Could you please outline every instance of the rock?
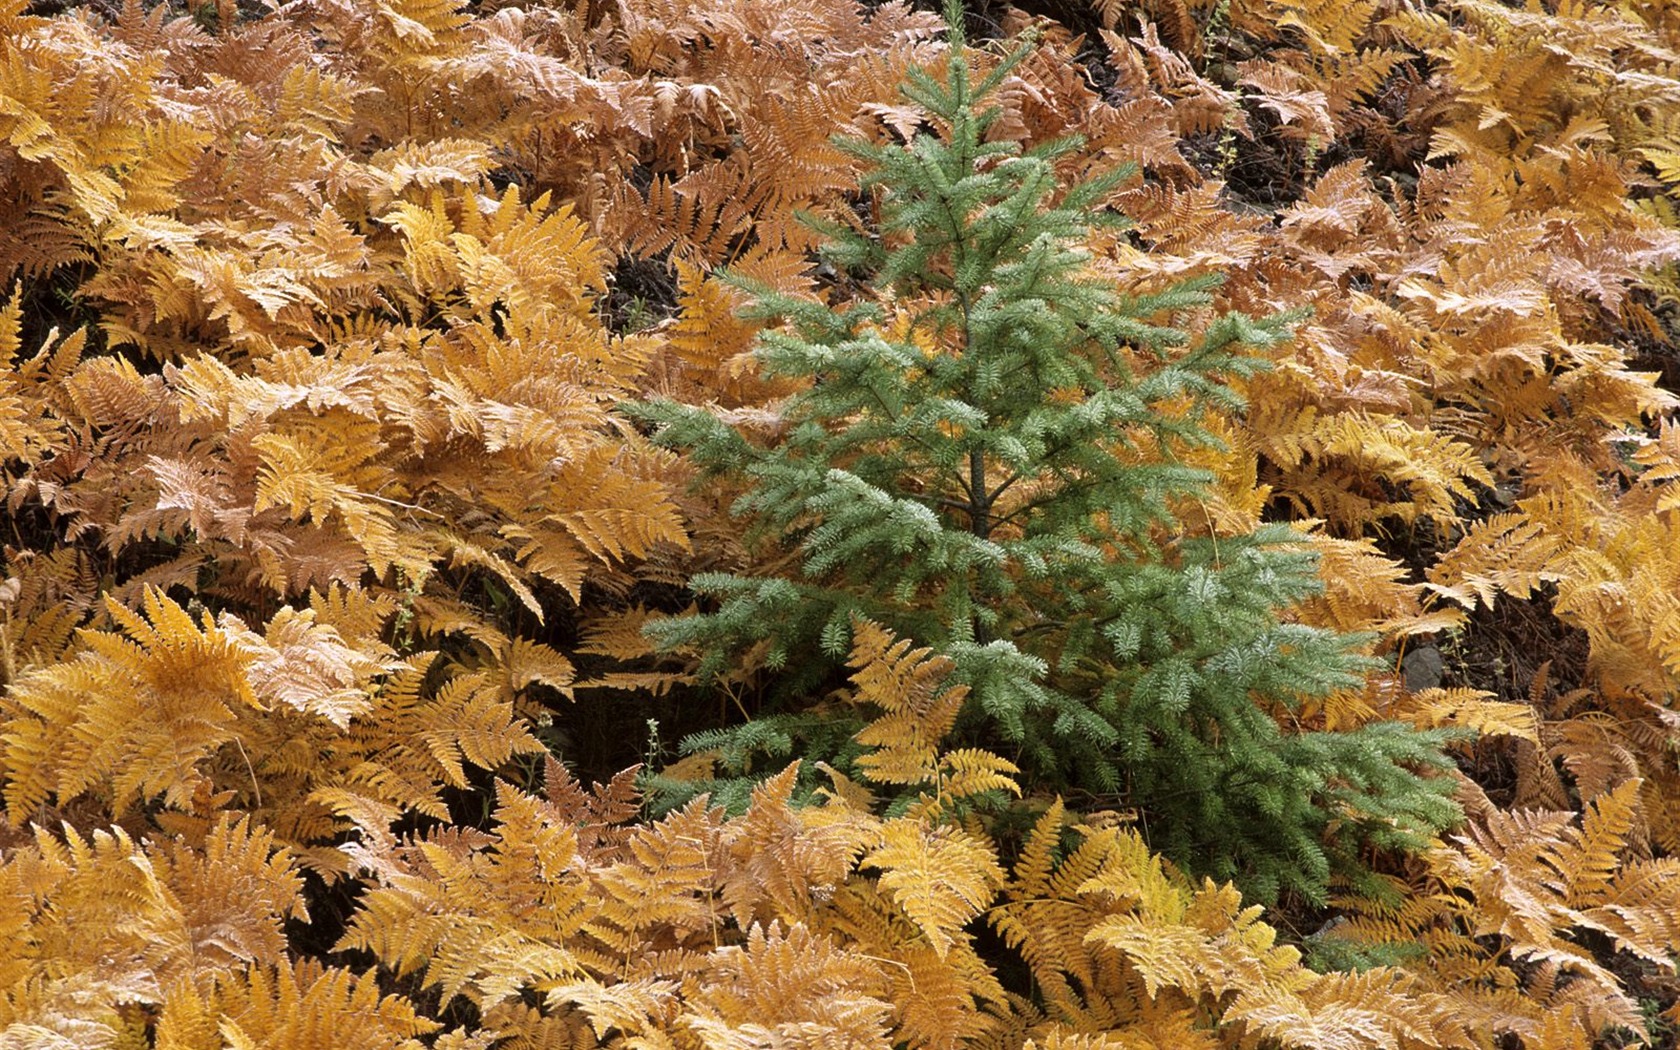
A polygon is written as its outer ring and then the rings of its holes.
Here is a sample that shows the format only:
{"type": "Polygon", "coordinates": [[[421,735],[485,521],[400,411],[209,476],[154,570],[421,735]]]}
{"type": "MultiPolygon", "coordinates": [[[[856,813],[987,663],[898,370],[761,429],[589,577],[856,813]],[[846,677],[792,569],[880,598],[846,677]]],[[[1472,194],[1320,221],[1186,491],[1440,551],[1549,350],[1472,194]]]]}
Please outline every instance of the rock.
{"type": "Polygon", "coordinates": [[[1444,662],[1438,646],[1428,645],[1409,650],[1401,661],[1401,669],[1407,690],[1415,692],[1440,686],[1444,676],[1444,662]]]}

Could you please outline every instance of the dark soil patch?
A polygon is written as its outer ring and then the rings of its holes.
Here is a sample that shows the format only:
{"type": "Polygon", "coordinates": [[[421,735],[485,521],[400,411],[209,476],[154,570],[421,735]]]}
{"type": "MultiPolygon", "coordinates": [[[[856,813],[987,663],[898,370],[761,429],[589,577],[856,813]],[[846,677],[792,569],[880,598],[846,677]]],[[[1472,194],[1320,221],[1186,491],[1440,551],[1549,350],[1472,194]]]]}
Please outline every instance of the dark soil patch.
{"type": "Polygon", "coordinates": [[[675,315],[677,308],[678,285],[675,270],[665,256],[646,258],[627,255],[620,258],[612,273],[609,292],[605,302],[606,322],[610,330],[619,335],[634,334],[675,315]]]}

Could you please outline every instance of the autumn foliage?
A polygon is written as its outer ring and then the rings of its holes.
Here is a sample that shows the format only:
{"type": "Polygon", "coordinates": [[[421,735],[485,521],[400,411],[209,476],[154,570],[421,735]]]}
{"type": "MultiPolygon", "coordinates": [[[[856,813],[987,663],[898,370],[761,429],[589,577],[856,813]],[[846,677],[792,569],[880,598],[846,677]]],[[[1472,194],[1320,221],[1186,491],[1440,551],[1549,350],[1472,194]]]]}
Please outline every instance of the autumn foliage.
{"type": "MultiPolygon", "coordinates": [[[[1662,0],[1130,0],[971,8],[966,49],[932,11],[847,0],[304,0],[52,8],[0,0],[0,467],[6,482],[0,609],[0,1048],[377,1048],[1449,1048],[1552,1050],[1674,1042],[1680,1011],[1680,365],[1680,11],[1662,0]],[[1076,299],[1120,311],[1103,366],[1043,393],[1081,442],[978,512],[935,483],[950,425],[895,467],[875,444],[822,445],[874,411],[809,410],[842,395],[847,339],[916,350],[894,367],[905,391],[979,345],[953,338],[943,261],[882,271],[908,237],[881,161],[957,133],[905,84],[942,83],[959,66],[990,82],[969,168],[979,184],[1010,156],[1033,159],[1033,214],[1081,214],[1045,235],[1076,299]],[[952,571],[890,561],[818,563],[806,538],[845,517],[819,483],[868,469],[986,543],[1023,542],[959,596],[952,571]],[[1181,707],[1139,716],[1125,702],[1214,630],[1140,649],[1125,633],[1145,583],[1268,588],[1237,620],[1284,673],[1195,657],[1181,707]],[[1111,460],[1118,477],[1172,476],[1134,522],[1075,497],[1111,460]],[[761,468],[821,444],[834,467],[778,506],[761,468]],[[1267,798],[1283,773],[1226,759],[1255,741],[1301,768],[1311,796],[1267,798]],[[774,619],[726,623],[731,585],[791,603],[774,619]],[[1110,436],[1081,413],[1099,388],[1139,398],[1110,436]],[[1190,789],[1173,762],[1182,736],[1218,775],[1190,789]],[[740,452],[732,462],[670,432],[684,418],[740,452]],[[1207,815],[1232,798],[1244,844],[1207,815]],[[1241,351],[1204,369],[1210,330],[1241,351]]],[[[1017,453],[1002,444],[977,458],[981,482],[1017,453]]]]}

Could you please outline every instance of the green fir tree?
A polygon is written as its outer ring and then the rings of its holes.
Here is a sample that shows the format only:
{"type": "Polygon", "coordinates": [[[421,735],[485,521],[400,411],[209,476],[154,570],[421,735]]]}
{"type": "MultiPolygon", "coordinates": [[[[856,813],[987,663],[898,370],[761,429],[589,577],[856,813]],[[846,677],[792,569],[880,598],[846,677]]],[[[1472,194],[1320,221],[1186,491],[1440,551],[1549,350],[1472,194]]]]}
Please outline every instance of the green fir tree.
{"type": "Polygon", "coordinates": [[[972,694],[957,733],[1017,758],[1030,785],[1079,792],[1142,811],[1152,844],[1192,871],[1237,879],[1262,899],[1289,890],[1319,900],[1334,868],[1353,875],[1360,847],[1417,848],[1457,817],[1449,778],[1418,775],[1446,767],[1441,736],[1387,723],[1348,733],[1284,733],[1266,708],[1357,686],[1370,668],[1357,639],[1279,620],[1279,611],[1316,590],[1315,560],[1285,525],[1234,538],[1191,534],[1173,512],[1211,480],[1170,454],[1215,440],[1183,406],[1240,411],[1230,380],[1266,366],[1254,352],[1289,338],[1288,320],[1226,313],[1191,334],[1162,322],[1209,303],[1216,280],[1192,279],[1151,297],[1126,297],[1092,276],[1083,243],[1092,226],[1126,221],[1102,204],[1126,170],[1064,189],[1053,166],[1075,141],[1030,148],[986,137],[997,111],[979,108],[1024,52],[977,79],[955,24],[944,78],[916,70],[905,90],[934,127],[905,146],[845,143],[870,166],[862,188],[880,204],[878,229],[824,225],[827,262],[874,289],[874,299],[839,309],[753,287],[757,314],[781,323],[763,336],[756,356],[766,373],[809,381],[783,408],[783,436],[764,448],[704,409],[657,401],[627,408],[706,470],[748,482],[735,508],[761,539],[798,553],[799,571],[788,576],[698,575],[691,584],[706,612],[656,623],[651,633],[664,647],[702,653],[702,678],[734,668],[750,648],[769,646],[766,715],[743,726],[693,736],[684,749],[718,748],[734,771],[802,751],[842,766],[856,752],[844,716],[812,707],[843,676],[853,616],[864,616],[951,658],[972,694]],[[887,323],[889,309],[910,313],[909,333],[887,323]]]}

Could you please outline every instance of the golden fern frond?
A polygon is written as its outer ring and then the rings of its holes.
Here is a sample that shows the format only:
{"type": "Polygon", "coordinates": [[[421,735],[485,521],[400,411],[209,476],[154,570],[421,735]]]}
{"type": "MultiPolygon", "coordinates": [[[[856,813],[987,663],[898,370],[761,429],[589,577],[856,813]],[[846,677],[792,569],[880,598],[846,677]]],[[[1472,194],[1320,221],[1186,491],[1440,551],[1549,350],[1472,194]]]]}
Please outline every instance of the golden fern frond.
{"type": "Polygon", "coordinates": [[[1129,830],[1085,829],[1080,845],[1056,866],[1050,856],[1064,816],[1054,805],[1027,839],[1005,902],[991,909],[991,923],[1030,966],[1052,1025],[1040,1021],[1028,1030],[1046,1039],[1101,1032],[1119,1046],[1215,1045],[1214,1032],[1241,1032],[1244,1039],[1276,1040],[1282,1044],[1350,1050],[1357,1046],[1473,1046],[1469,1031],[1444,1004],[1416,994],[1412,977],[1390,970],[1322,976],[1302,967],[1298,950],[1277,943],[1277,931],[1259,920],[1259,907],[1244,908],[1235,888],[1206,882],[1194,889],[1129,830]]]}
{"type": "Polygon", "coordinates": [[[853,649],[847,665],[855,669],[852,679],[858,701],[872,703],[886,712],[857,733],[856,740],[873,750],[856,760],[865,777],[878,783],[915,785],[934,782],[940,775],[939,743],[952,727],[968,691],[966,686],[943,687],[954,666],[947,657],[930,657],[930,648],[912,649],[910,640],[899,640],[890,631],[871,621],[859,619],[853,621],[853,649]]]}
{"type": "Polygon", "coordinates": [[[0,460],[32,463],[59,445],[62,426],[37,387],[43,382],[54,383],[74,367],[85,344],[86,331],[80,331],[61,341],[55,328],[34,356],[25,362],[16,360],[22,349],[22,284],[14,287],[12,294],[0,311],[0,365],[4,365],[4,373],[0,375],[0,460]]]}
{"type": "Polygon", "coordinates": [[[335,626],[317,623],[314,611],[285,608],[273,615],[260,637],[246,630],[240,620],[225,613],[218,624],[240,639],[240,644],[252,657],[246,673],[256,698],[266,706],[282,704],[342,728],[372,708],[371,690],[373,678],[386,669],[378,662],[347,644],[335,626]]]}
{"type": "Polygon", "coordinates": [[[1492,487],[1493,478],[1472,447],[1430,430],[1418,429],[1396,419],[1377,420],[1361,416],[1341,415],[1326,419],[1319,432],[1324,454],[1345,459],[1359,472],[1384,478],[1407,491],[1410,501],[1393,501],[1381,509],[1408,520],[1425,515],[1443,524],[1456,523],[1458,500],[1469,502],[1475,498],[1470,482],[1492,487]]]}
{"type": "Polygon", "coordinates": [[[1680,507],[1680,426],[1665,420],[1660,426],[1656,439],[1638,439],[1631,458],[1644,469],[1639,478],[1641,482],[1659,489],[1661,493],[1656,508],[1662,512],[1680,507]]]}
{"type": "MultiPolygon", "coordinates": [[[[763,322],[739,316],[747,301],[744,293],[694,265],[677,259],[677,316],[659,328],[664,346],[648,369],[653,387],[663,396],[694,403],[714,401],[728,409],[758,406],[771,399],[786,382],[761,378],[751,355],[763,322]]],[[[732,271],[791,293],[801,291],[803,267],[789,269],[786,254],[759,249],[732,263],[732,271]]]]}
{"type": "Polygon", "coordinates": [[[22,670],[34,666],[45,666],[64,660],[70,655],[75,632],[83,623],[85,613],[70,602],[45,603],[40,601],[40,594],[28,595],[25,590],[30,581],[28,576],[13,575],[0,584],[0,606],[10,606],[11,620],[0,626],[0,635],[3,639],[4,666],[0,666],[7,683],[14,681],[22,670]]]}
{"type": "Polygon", "coordinates": [[[718,857],[723,820],[721,811],[702,797],[655,823],[634,828],[625,838],[622,859],[599,874],[599,910],[586,929],[610,951],[628,960],[645,949],[650,931],[661,930],[679,947],[694,934],[716,931],[719,915],[714,897],[720,876],[718,857]]]}
{"type": "Polygon", "coordinates": [[[413,599],[405,626],[411,627],[415,634],[421,637],[439,639],[454,635],[462,636],[493,652],[504,651],[511,643],[507,634],[493,625],[476,609],[467,603],[453,600],[445,596],[422,595],[413,599]]]}
{"type": "Polygon", "coordinates": [[[695,993],[688,997],[678,1021],[718,1050],[775,1045],[783,1040],[807,1045],[884,1048],[890,1046],[888,1022],[895,1008],[885,997],[890,989],[879,962],[835,944],[828,938],[798,924],[789,927],[753,925],[747,929],[744,944],[724,947],[712,953],[695,993]]]}
{"type": "Polygon", "coordinates": [[[168,885],[182,914],[183,948],[197,966],[277,962],[285,956],[286,943],[281,924],[283,918],[309,919],[303,898],[303,878],[290,854],[277,846],[273,833],[254,824],[248,816],[237,819],[225,814],[212,827],[197,848],[178,840],[168,853],[153,860],[158,876],[168,885]]]}
{"type": "Polygon", "coordinates": [[[272,509],[284,509],[294,523],[310,522],[314,533],[339,529],[360,548],[367,566],[380,576],[394,566],[413,578],[423,578],[431,572],[432,552],[395,516],[388,497],[374,495],[382,490],[400,492],[392,472],[380,461],[386,446],[375,436],[380,428],[375,421],[337,416],[255,436],[250,443],[259,455],[252,511],[256,514],[272,509]]]}
{"type": "Polygon", "coordinates": [[[388,852],[356,850],[357,862],[377,873],[380,884],[364,897],[337,950],[369,950],[398,973],[424,973],[425,984],[438,986],[446,1000],[462,995],[484,1008],[518,997],[523,987],[580,976],[583,964],[566,946],[588,921],[591,885],[576,849],[576,834],[539,801],[504,784],[498,786],[495,833],[454,839],[445,831],[397,845],[388,852]]]}
{"type": "Polygon", "coordinates": [[[966,936],[955,940],[942,957],[877,882],[854,878],[835,891],[825,924],[863,951],[890,962],[884,969],[891,983],[890,1000],[896,1005],[895,1038],[914,1045],[953,1050],[994,1030],[994,1017],[978,1009],[982,1002],[1000,1006],[1006,998],[995,977],[975,953],[966,936]]]}
{"type": "Polygon", "coordinates": [[[1561,891],[1566,903],[1573,907],[1594,899],[1611,884],[1620,865],[1620,855],[1629,843],[1630,833],[1635,829],[1641,781],[1631,778],[1611,791],[1594,797],[1586,807],[1579,830],[1569,828],[1560,843],[1545,856],[1546,862],[1558,871],[1563,880],[1561,891]]]}
{"type": "Polygon", "coordinates": [[[969,748],[945,751],[939,756],[936,798],[929,800],[934,808],[926,809],[931,815],[949,802],[988,792],[1005,792],[1018,796],[1022,791],[1014,776],[1022,771],[1013,763],[985,749],[969,748]]]}
{"type": "Polygon", "coordinates": [[[607,289],[601,246],[569,204],[554,207],[551,194],[544,192],[525,204],[516,185],[510,185],[497,201],[463,209],[459,235],[453,238],[455,249],[468,269],[467,291],[482,306],[501,298],[512,309],[529,311],[539,304],[562,306],[585,318],[592,296],[607,289]],[[497,264],[476,279],[480,282],[505,266],[506,283],[474,285],[473,262],[488,259],[497,264]],[[529,289],[530,299],[520,299],[521,289],[529,289]]]}
{"type": "Polygon", "coordinates": [[[372,90],[352,79],[309,64],[299,63],[287,69],[274,104],[273,122],[286,131],[318,136],[334,143],[354,119],[354,108],[357,98],[372,90]]]}
{"type": "Polygon", "coordinates": [[[534,619],[541,623],[543,619],[543,609],[521,569],[492,550],[471,541],[458,533],[439,530],[427,530],[426,534],[439,550],[448,554],[450,567],[456,569],[471,568],[483,570],[490,575],[512,595],[534,619]]]}
{"type": "Polygon", "coordinates": [[[582,630],[582,639],[576,651],[581,654],[603,656],[618,660],[633,660],[653,655],[655,651],[652,643],[643,632],[643,628],[662,614],[640,606],[633,606],[614,614],[587,622],[582,630]]]}
{"type": "Polygon", "coordinates": [[[166,401],[166,392],[154,376],[142,376],[132,361],[122,357],[98,357],[83,363],[62,384],[72,411],[79,421],[95,427],[133,426],[150,420],[166,401]]]}
{"type": "Polygon", "coordinates": [[[814,922],[824,900],[851,877],[857,854],[875,840],[879,825],[869,812],[843,803],[817,807],[797,807],[791,804],[799,768],[797,762],[755,788],[747,812],[724,827],[720,842],[729,863],[720,871],[721,895],[740,930],[765,921],[796,924],[814,922]]]}
{"type": "Polygon", "coordinates": [[[1462,624],[1465,613],[1455,605],[1430,610],[1423,605],[1423,587],[1406,581],[1408,574],[1402,566],[1382,553],[1371,539],[1352,540],[1335,538],[1316,531],[1310,536],[1312,547],[1319,560],[1319,573],[1325,588],[1320,596],[1305,600],[1299,607],[1302,621],[1343,631],[1377,630],[1387,639],[1405,639],[1454,629],[1462,624]]]}
{"type": "Polygon", "coordinates": [[[1262,1007],[1252,1016],[1257,1030],[1290,1044],[1336,1050],[1370,1046],[1476,1047],[1479,1033],[1442,1003],[1421,992],[1414,978],[1402,971],[1384,967],[1356,973],[1335,972],[1319,975],[1299,993],[1299,1006],[1262,1007]]]}
{"type": "Polygon", "coordinates": [[[60,841],[37,827],[34,844],[11,847],[0,866],[0,897],[6,904],[6,961],[0,965],[0,1030],[12,1039],[39,1040],[41,1045],[72,1047],[77,1037],[98,1043],[115,1037],[122,1024],[117,1003],[155,1002],[158,982],[153,964],[173,962],[176,973],[191,973],[156,935],[170,933],[179,913],[170,907],[167,889],[154,877],[148,880],[147,859],[124,833],[99,831],[86,840],[67,826],[60,841]]]}
{"type": "Polygon", "coordinates": [[[1013,899],[1050,896],[1051,892],[1050,878],[1055,866],[1056,856],[1066,818],[1066,809],[1059,795],[1038,820],[1024,843],[1011,873],[1008,894],[1013,899]]]}
{"type": "Polygon", "coordinates": [[[1543,526],[1521,513],[1499,513],[1483,519],[1468,529],[1458,543],[1429,569],[1428,589],[1474,610],[1478,602],[1489,606],[1500,591],[1527,599],[1547,576],[1547,566],[1558,545],[1543,526]]]}
{"type": "Polygon", "coordinates": [[[1569,1019],[1578,1034],[1592,1035],[1610,1023],[1643,1029],[1631,996],[1610,970],[1571,933],[1587,927],[1607,934],[1638,955],[1654,959],[1674,950],[1673,891],[1650,884],[1668,866],[1627,860],[1622,856],[1638,823],[1640,783],[1636,778],[1591,801],[1578,828],[1568,812],[1521,811],[1508,813],[1487,807],[1466,835],[1430,855],[1430,871],[1454,897],[1443,899],[1477,936],[1499,935],[1507,951],[1535,967],[1523,993],[1535,1002],[1571,1003],[1569,1019]],[[1624,905],[1601,910],[1611,897],[1624,905]],[[1565,974],[1578,980],[1558,980],[1565,974]]]}
{"type": "Polygon", "coordinates": [[[602,561],[645,557],[657,546],[666,544],[687,550],[689,542],[681,514],[671,499],[668,487],[658,479],[637,477],[623,469],[611,471],[610,464],[614,455],[604,448],[578,460],[565,480],[596,478],[593,492],[574,491],[570,506],[546,519],[562,526],[585,550],[602,561]]]}
{"type": "Polygon", "coordinates": [[[3,700],[7,721],[1,736],[7,778],[4,790],[9,822],[18,826],[51,796],[66,802],[108,780],[116,812],[157,796],[173,809],[192,810],[210,784],[200,765],[221,746],[235,739],[238,712],[258,704],[245,670],[250,659],[235,637],[208,619],[196,625],[188,613],[155,589],[144,594],[144,617],[110,601],[106,609],[121,631],[84,631],[83,650],[74,660],[28,673],[3,700]]]}
{"type": "Polygon", "coordinates": [[[483,1029],[497,1033],[497,1038],[506,1041],[496,1044],[508,1050],[601,1050],[602,1045],[585,1017],[575,1010],[569,1009],[552,1013],[521,1003],[504,1003],[485,1011],[483,1018],[483,1029]]]}
{"type": "Polygon", "coordinates": [[[663,1048],[671,1046],[669,1039],[660,1038],[670,1028],[678,1003],[678,982],[644,977],[607,984],[590,981],[581,981],[558,985],[548,990],[545,999],[550,1009],[574,1009],[584,1014],[597,1040],[620,1037],[642,1037],[645,1045],[663,1048]]]}
{"type": "Polygon", "coordinates": [[[543,753],[542,745],[530,735],[528,727],[513,711],[510,696],[485,674],[461,674],[440,687],[427,715],[432,725],[416,735],[449,784],[466,787],[463,761],[484,769],[497,769],[518,754],[543,753]]]}
{"type": "MultiPolygon", "coordinates": [[[[431,690],[424,687],[436,653],[421,653],[400,664],[373,691],[373,705],[366,715],[353,721],[346,731],[319,742],[331,757],[312,778],[306,793],[319,803],[345,812],[396,813],[410,809],[445,820],[449,811],[442,801],[442,788],[466,785],[465,762],[493,771],[517,755],[542,753],[542,745],[530,735],[529,726],[515,714],[512,699],[505,688],[484,672],[458,674],[431,690]]],[[[373,828],[388,828],[390,821],[374,821],[373,828]]]]}
{"type": "Polygon", "coordinates": [[[156,1039],[162,1044],[190,1050],[216,1050],[229,1045],[249,1050],[386,1050],[393,1047],[416,1048],[422,1045],[417,1037],[435,1032],[441,1025],[423,1016],[412,1002],[399,995],[383,995],[373,972],[357,976],[345,969],[325,967],[312,959],[273,967],[257,966],[221,980],[206,994],[185,981],[168,987],[163,998],[156,1039]]]}
{"type": "Polygon", "coordinates": [[[0,203],[0,267],[25,279],[37,279],[62,266],[93,262],[95,257],[87,236],[73,224],[66,222],[60,207],[32,200],[14,186],[8,200],[0,203]]]}
{"type": "Polygon", "coordinates": [[[309,611],[314,614],[315,622],[335,630],[351,645],[371,658],[383,657],[386,651],[380,639],[394,615],[398,612],[399,602],[394,596],[377,591],[339,587],[313,591],[309,595],[309,611]]]}
{"type": "Polygon", "coordinates": [[[1119,953],[1139,974],[1146,994],[1153,999],[1164,989],[1198,990],[1206,975],[1218,975],[1223,969],[1220,955],[1204,933],[1192,927],[1172,922],[1153,921],[1149,917],[1134,914],[1110,917],[1087,933],[1088,940],[1119,953]]]}
{"type": "Polygon", "coordinates": [[[953,827],[930,827],[919,821],[901,818],[883,825],[880,842],[864,855],[859,865],[881,870],[880,886],[921,933],[942,960],[962,935],[961,928],[989,904],[1005,878],[991,848],[953,827]]]}
{"type": "Polygon", "coordinates": [[[0,898],[7,902],[7,960],[0,968],[0,1028],[12,1039],[33,1025],[98,1041],[102,1030],[126,1028],[128,1007],[157,1007],[169,986],[204,986],[242,974],[247,967],[282,964],[287,950],[281,922],[288,917],[306,918],[301,898],[302,880],[289,855],[275,851],[272,836],[246,820],[223,816],[200,842],[136,843],[118,828],[85,837],[66,825],[60,839],[37,827],[32,845],[11,848],[0,868],[0,898]]]}
{"type": "Polygon", "coordinates": [[[1494,694],[1481,690],[1462,688],[1431,688],[1412,693],[1400,713],[1410,718],[1421,728],[1453,726],[1472,730],[1481,736],[1508,736],[1537,745],[1541,742],[1538,715],[1530,704],[1503,702],[1492,699],[1494,694]]]}
{"type": "Polygon", "coordinates": [[[1232,11],[1233,21],[1250,31],[1262,34],[1264,38],[1276,38],[1285,30],[1294,30],[1314,54],[1334,54],[1353,50],[1372,23],[1379,5],[1372,0],[1359,0],[1349,3],[1339,3],[1332,0],[1248,0],[1232,11]]]}
{"type": "Polygon", "coordinates": [[[798,84],[766,97],[751,120],[743,123],[744,156],[749,167],[752,188],[748,200],[754,210],[753,237],[759,247],[773,251],[806,252],[817,246],[821,239],[796,217],[799,209],[825,204],[856,186],[858,162],[833,144],[835,135],[857,134],[856,116],[860,98],[876,97],[876,91],[798,84]]]}
{"type": "Polygon", "coordinates": [[[1675,880],[1680,877],[1680,866],[1672,857],[1658,860],[1635,860],[1624,863],[1605,886],[1593,894],[1592,903],[1579,909],[1582,924],[1611,936],[1619,950],[1628,951],[1664,969],[1672,968],[1674,947],[1680,940],[1680,925],[1677,920],[1675,880]]]}

